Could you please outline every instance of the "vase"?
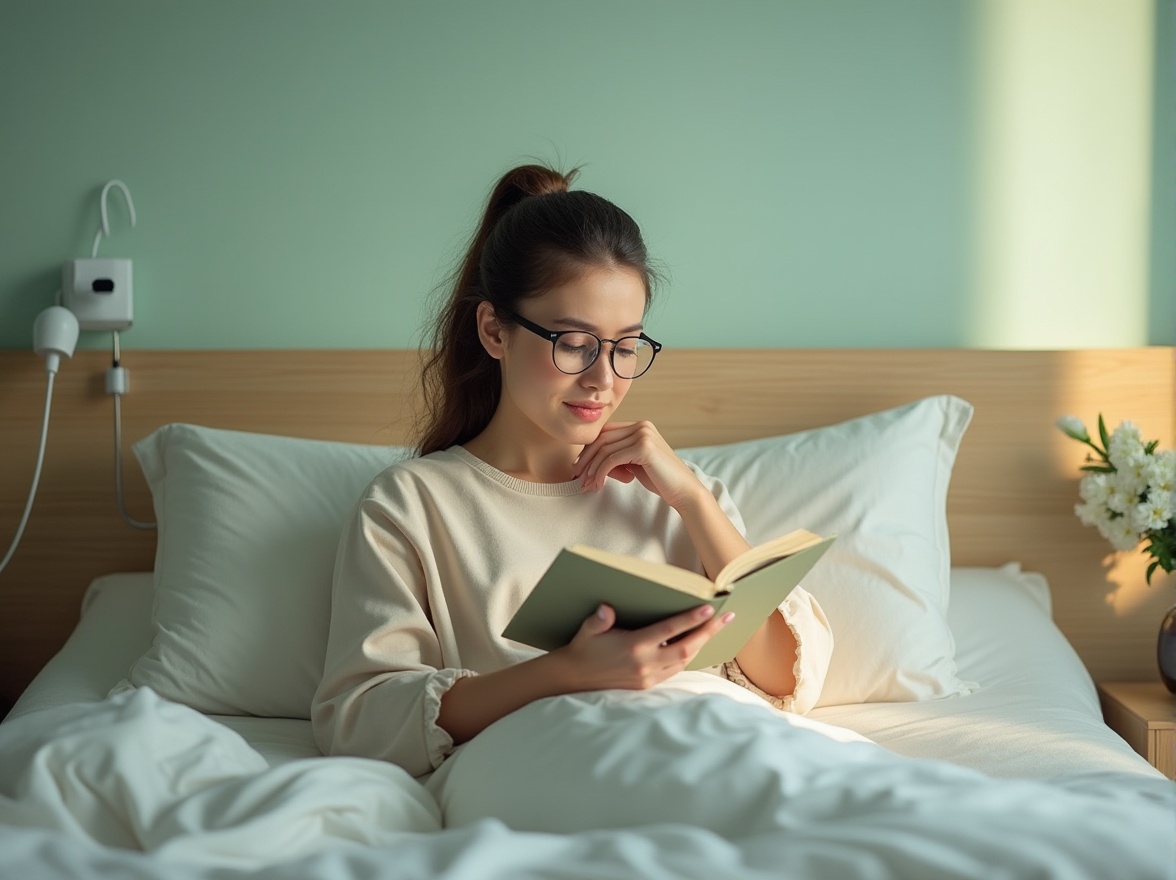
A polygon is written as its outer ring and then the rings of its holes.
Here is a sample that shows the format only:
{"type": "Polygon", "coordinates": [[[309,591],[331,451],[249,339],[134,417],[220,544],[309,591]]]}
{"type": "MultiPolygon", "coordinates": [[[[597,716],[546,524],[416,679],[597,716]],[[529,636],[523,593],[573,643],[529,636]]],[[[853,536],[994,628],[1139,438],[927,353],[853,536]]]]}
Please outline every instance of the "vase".
{"type": "Polygon", "coordinates": [[[1176,694],[1176,605],[1167,612],[1160,626],[1157,647],[1157,658],[1161,680],[1170,693],[1176,694]]]}

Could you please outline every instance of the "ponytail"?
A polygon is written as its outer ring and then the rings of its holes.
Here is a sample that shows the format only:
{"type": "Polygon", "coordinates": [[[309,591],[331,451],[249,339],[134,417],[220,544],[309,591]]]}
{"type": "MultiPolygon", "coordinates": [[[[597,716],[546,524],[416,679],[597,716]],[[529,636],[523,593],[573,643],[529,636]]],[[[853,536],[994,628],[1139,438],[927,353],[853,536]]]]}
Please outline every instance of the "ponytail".
{"type": "Polygon", "coordinates": [[[449,281],[450,296],[438,312],[430,334],[431,352],[426,355],[422,372],[424,418],[416,449],[421,456],[469,441],[486,429],[500,401],[501,379],[499,363],[486,352],[477,333],[476,312],[481,301],[489,302],[505,322],[518,302],[564,284],[589,267],[626,267],[640,272],[649,302],[652,276],[639,228],[630,216],[605,199],[590,193],[568,191],[579,170],[564,174],[542,166],[525,164],[508,172],[495,184],[466,254],[449,281]]]}

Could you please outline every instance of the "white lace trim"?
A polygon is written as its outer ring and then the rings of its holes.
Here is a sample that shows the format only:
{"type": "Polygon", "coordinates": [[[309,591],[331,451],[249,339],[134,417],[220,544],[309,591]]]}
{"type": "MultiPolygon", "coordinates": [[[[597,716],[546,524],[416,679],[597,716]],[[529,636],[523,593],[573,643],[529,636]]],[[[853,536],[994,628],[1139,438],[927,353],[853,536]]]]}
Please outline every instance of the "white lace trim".
{"type": "Polygon", "coordinates": [[[729,680],[751,691],[779,710],[801,714],[805,714],[813,708],[819,696],[826,677],[833,648],[833,637],[827,620],[816,599],[801,588],[796,588],[777,609],[792,633],[797,646],[793,669],[795,685],[793,693],[784,697],[767,693],[749,680],[735,658],[721,666],[721,674],[729,680]]]}

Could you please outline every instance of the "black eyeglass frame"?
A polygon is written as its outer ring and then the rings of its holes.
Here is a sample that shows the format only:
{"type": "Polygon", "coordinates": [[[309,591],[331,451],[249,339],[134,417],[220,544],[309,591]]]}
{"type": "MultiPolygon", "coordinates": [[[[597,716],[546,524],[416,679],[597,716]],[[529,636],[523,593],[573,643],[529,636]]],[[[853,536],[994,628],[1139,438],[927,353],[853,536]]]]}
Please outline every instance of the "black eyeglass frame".
{"type": "Polygon", "coordinates": [[[590,369],[599,358],[604,343],[610,343],[609,366],[618,378],[635,379],[647,373],[663,346],[643,332],[636,336],[628,336],[617,339],[604,339],[589,331],[581,330],[550,331],[516,313],[511,313],[510,318],[524,328],[552,343],[552,362],[559,370],[567,375],[578,375],[590,369]],[[555,346],[561,336],[578,333],[592,336],[598,343],[595,355],[589,363],[581,370],[570,372],[560,367],[555,358],[555,346]],[[630,377],[621,376],[615,366],[614,356],[617,344],[627,339],[639,339],[649,344],[653,350],[653,354],[645,368],[639,373],[630,377]]]}

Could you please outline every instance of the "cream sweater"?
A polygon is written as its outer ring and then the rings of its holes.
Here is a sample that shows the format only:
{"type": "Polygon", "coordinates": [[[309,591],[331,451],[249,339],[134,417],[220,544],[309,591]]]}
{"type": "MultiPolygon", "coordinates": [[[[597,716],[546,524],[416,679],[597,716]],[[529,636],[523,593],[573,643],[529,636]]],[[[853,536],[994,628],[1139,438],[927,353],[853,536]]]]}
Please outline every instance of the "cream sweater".
{"type": "MultiPolygon", "coordinates": [[[[609,480],[600,492],[581,492],[578,482],[551,484],[526,482],[510,476],[457,447],[396,464],[379,475],[366,490],[344,527],[335,567],[329,636],[324,673],[312,705],[312,722],[318,745],[325,754],[362,756],[393,761],[417,777],[438,767],[453,748],[452,738],[436,724],[442,696],[459,677],[495,671],[543,653],[499,635],[560,548],[579,542],[702,571],[701,564],[678,513],[638,483],[609,480]]],[[[798,639],[797,691],[787,699],[771,698],[748,683],[734,663],[713,671],[753,690],[780,708],[803,712],[812,707],[823,683],[833,643],[827,624],[814,599],[798,587],[780,609],[798,639]]],[[[740,530],[744,525],[722,483],[698,474],[740,530]]]]}

